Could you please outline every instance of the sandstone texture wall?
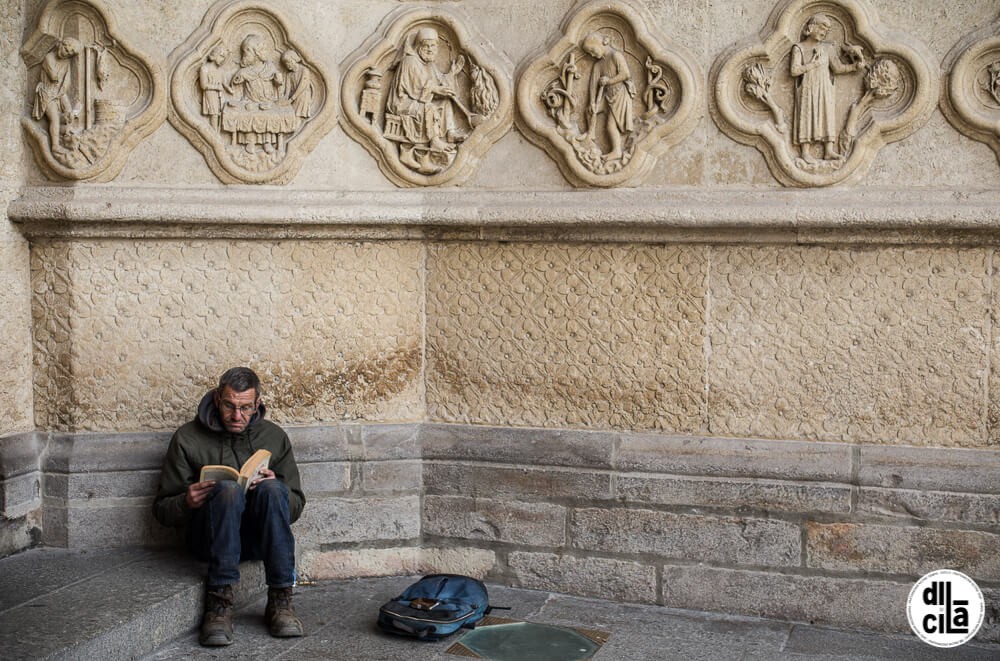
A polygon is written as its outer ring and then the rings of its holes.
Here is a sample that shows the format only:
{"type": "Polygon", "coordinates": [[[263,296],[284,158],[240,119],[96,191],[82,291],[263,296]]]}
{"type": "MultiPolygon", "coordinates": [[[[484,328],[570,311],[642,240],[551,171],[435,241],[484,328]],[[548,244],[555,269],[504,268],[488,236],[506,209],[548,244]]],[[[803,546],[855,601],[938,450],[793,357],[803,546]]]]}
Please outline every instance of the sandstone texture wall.
{"type": "Polygon", "coordinates": [[[319,578],[439,570],[475,573],[541,589],[890,630],[907,630],[898,602],[917,575],[945,565],[970,573],[990,595],[988,639],[998,638],[997,618],[1000,431],[997,252],[1000,191],[1000,14],[994,0],[950,3],[893,0],[551,1],[129,0],[22,0],[1,8],[0,307],[0,554],[41,543],[82,548],[176,541],[149,518],[149,506],[166,442],[226,366],[248,363],[262,375],[271,418],[291,429],[310,502],[298,527],[301,572],[319,578]],[[424,85],[424,97],[398,101],[406,77],[424,85]]]}

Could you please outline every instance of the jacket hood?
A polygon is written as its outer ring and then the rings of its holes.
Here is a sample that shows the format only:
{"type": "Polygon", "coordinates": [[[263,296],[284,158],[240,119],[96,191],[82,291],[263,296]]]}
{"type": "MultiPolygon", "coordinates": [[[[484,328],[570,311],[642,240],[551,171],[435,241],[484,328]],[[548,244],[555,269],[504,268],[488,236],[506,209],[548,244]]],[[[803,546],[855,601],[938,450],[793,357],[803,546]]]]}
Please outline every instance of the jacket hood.
{"type": "MultiPolygon", "coordinates": [[[[211,389],[205,395],[199,404],[197,412],[197,419],[208,428],[216,432],[223,433],[227,431],[222,423],[220,412],[214,401],[215,389],[211,389]]],[[[258,406],[257,410],[251,417],[246,428],[248,429],[262,419],[266,413],[266,407],[262,401],[258,406]]]]}

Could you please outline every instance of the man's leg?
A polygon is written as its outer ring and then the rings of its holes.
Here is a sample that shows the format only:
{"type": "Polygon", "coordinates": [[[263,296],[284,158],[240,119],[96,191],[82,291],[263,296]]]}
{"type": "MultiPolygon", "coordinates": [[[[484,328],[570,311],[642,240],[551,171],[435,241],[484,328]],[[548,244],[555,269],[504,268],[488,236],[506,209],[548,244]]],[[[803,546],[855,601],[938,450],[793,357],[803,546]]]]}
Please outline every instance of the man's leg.
{"type": "Polygon", "coordinates": [[[232,643],[232,625],[233,587],[239,583],[239,564],[241,553],[241,523],[246,504],[242,487],[231,481],[221,481],[216,484],[211,496],[202,507],[194,511],[187,530],[188,547],[196,556],[208,562],[208,570],[205,606],[200,638],[201,644],[208,646],[228,645],[232,643]]]}
{"type": "Polygon", "coordinates": [[[295,545],[290,526],[289,500],[287,486],[279,480],[264,480],[248,493],[243,533],[245,557],[251,556],[264,561],[266,581],[269,587],[265,617],[272,635],[280,637],[291,637],[304,635],[302,625],[295,613],[291,602],[292,590],[295,580],[295,545]]]}

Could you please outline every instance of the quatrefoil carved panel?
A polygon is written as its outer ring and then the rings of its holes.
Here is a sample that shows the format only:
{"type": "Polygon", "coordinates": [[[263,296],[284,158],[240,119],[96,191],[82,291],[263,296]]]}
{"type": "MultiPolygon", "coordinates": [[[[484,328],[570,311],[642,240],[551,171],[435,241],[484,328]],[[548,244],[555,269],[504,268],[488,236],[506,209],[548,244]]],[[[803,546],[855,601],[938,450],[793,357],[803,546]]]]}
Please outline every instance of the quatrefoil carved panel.
{"type": "Polygon", "coordinates": [[[1000,19],[993,24],[971,34],[956,45],[945,59],[944,69],[948,73],[946,93],[942,98],[941,109],[948,119],[960,132],[973,139],[989,145],[1000,160],[1000,19]]]}
{"type": "Polygon", "coordinates": [[[212,171],[224,183],[285,184],[297,174],[305,157],[336,122],[335,90],[326,82],[334,77],[294,39],[290,22],[264,3],[225,0],[212,7],[197,30],[172,55],[170,123],[202,153],[212,171]]]}
{"type": "Polygon", "coordinates": [[[714,90],[711,110],[718,127],[737,141],[756,147],[764,156],[774,176],[786,186],[824,186],[861,179],[882,146],[909,136],[927,121],[936,104],[940,86],[937,70],[927,52],[913,40],[883,27],[861,0],[787,0],[776,7],[761,35],[737,45],[717,60],[709,77],[714,90]]]}
{"type": "Polygon", "coordinates": [[[487,150],[511,128],[512,121],[511,67],[483,36],[476,34],[459,13],[441,8],[412,10],[403,8],[387,16],[378,30],[344,64],[345,74],[341,91],[345,131],[360,143],[377,161],[382,172],[398,186],[431,186],[461,183],[471,174],[487,150]]]}
{"type": "Polygon", "coordinates": [[[48,178],[94,182],[109,182],[120,172],[133,148],[162,123],[166,112],[162,71],[160,64],[134,49],[118,31],[111,15],[101,4],[88,0],[68,0],[48,4],[39,16],[36,28],[21,50],[32,83],[29,113],[21,119],[37,162],[48,178]]]}
{"type": "Polygon", "coordinates": [[[637,183],[655,164],[659,155],[688,135],[700,119],[701,75],[693,58],[676,47],[666,48],[666,39],[656,31],[646,9],[630,3],[592,2],[582,5],[565,20],[560,33],[528,61],[518,80],[518,125],[522,132],[554,159],[567,179],[575,185],[609,187],[637,183]]]}

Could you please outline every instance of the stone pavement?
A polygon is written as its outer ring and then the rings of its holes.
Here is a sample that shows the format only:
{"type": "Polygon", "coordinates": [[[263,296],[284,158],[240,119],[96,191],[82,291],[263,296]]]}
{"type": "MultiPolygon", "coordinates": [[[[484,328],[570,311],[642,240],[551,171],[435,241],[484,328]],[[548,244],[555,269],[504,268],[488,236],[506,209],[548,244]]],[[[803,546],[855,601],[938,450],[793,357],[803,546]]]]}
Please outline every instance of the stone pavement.
{"type": "MultiPolygon", "coordinates": [[[[0,659],[141,659],[161,661],[188,659],[322,659],[374,661],[456,661],[462,658],[445,652],[461,634],[437,643],[422,643],[380,633],[373,627],[378,605],[400,593],[415,577],[393,577],[320,582],[296,588],[295,605],[309,635],[299,639],[272,639],[263,625],[264,598],[258,568],[248,567],[235,621],[236,642],[228,648],[200,648],[195,631],[200,611],[201,589],[199,567],[169,552],[128,549],[85,552],[38,548],[0,560],[0,659]]],[[[622,604],[489,584],[491,604],[513,608],[495,613],[504,618],[609,631],[611,637],[593,658],[597,661],[760,659],[904,659],[914,661],[937,659],[1000,660],[1000,645],[970,644],[951,650],[936,650],[907,635],[884,635],[643,605],[622,604]]]]}

